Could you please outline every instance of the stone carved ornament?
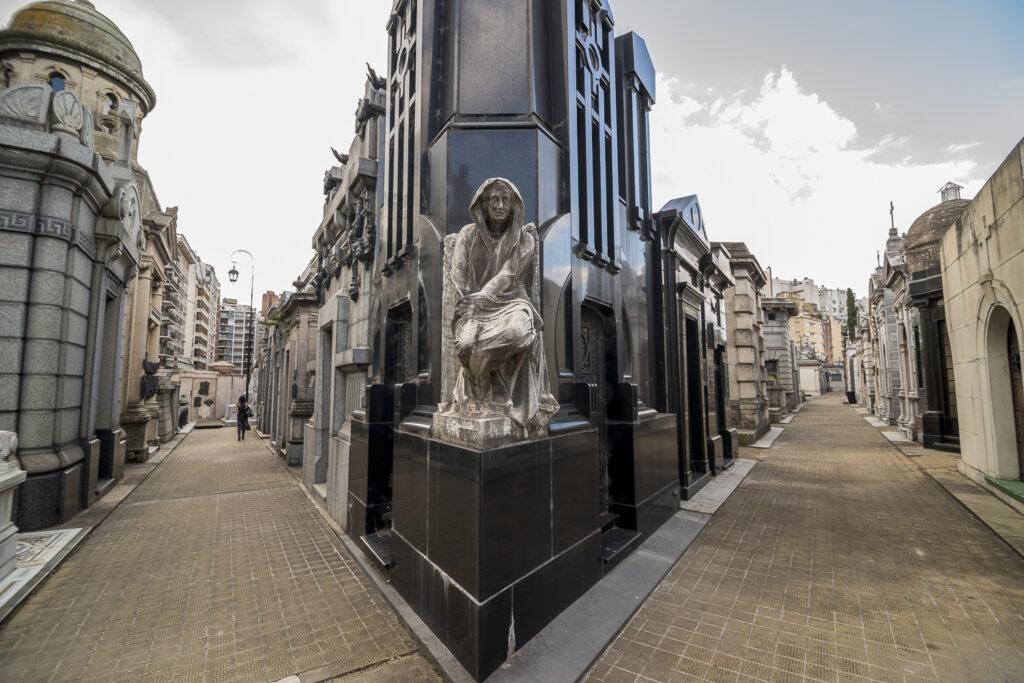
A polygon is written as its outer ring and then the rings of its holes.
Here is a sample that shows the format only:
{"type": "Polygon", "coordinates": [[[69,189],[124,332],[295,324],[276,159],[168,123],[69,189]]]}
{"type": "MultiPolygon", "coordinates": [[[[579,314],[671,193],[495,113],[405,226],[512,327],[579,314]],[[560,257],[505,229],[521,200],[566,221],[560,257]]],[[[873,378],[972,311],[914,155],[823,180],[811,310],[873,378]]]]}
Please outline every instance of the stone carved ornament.
{"type": "Polygon", "coordinates": [[[0,91],[0,117],[44,126],[49,123],[55,132],[62,132],[77,136],[82,144],[92,148],[93,140],[93,117],[88,108],[83,107],[75,95],[67,90],[55,92],[47,85],[39,84],[23,84],[0,91]]]}
{"type": "Polygon", "coordinates": [[[518,189],[508,180],[493,177],[482,184],[471,203],[470,210],[473,221],[458,232],[447,269],[445,300],[454,304],[446,343],[453,344],[458,366],[450,401],[439,406],[439,415],[474,419],[500,417],[510,417],[520,438],[546,437],[551,416],[558,410],[558,403],[549,390],[542,332],[543,322],[535,304],[538,285],[535,265],[541,243],[534,224],[523,225],[524,204],[518,189]]]}

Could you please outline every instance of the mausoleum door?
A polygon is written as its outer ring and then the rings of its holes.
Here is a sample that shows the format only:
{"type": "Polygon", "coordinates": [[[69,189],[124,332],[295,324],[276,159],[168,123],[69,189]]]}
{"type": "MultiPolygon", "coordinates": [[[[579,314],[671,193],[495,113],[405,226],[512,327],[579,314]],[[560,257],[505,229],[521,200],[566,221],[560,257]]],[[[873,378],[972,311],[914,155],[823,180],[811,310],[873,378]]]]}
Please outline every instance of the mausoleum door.
{"type": "Polygon", "coordinates": [[[686,397],[685,405],[688,439],[688,460],[684,471],[694,477],[709,472],[709,464],[707,459],[706,446],[704,396],[705,392],[703,379],[700,326],[698,320],[685,314],[686,307],[681,303],[680,319],[684,321],[684,362],[685,372],[682,379],[685,385],[684,393],[686,397]]]}
{"type": "Polygon", "coordinates": [[[1021,354],[1017,335],[1014,326],[1010,322],[1008,334],[1008,352],[1010,371],[1011,389],[1019,473],[1018,477],[1024,481],[1024,388],[1021,365],[1021,354]]]}
{"type": "Polygon", "coordinates": [[[580,335],[579,339],[577,376],[580,382],[594,385],[596,393],[595,404],[598,408],[597,412],[591,416],[599,435],[600,483],[600,511],[602,515],[608,513],[611,501],[610,491],[609,462],[611,451],[608,435],[607,412],[608,402],[612,396],[613,388],[610,383],[615,381],[614,358],[609,356],[608,351],[614,346],[614,342],[609,343],[608,329],[604,315],[594,307],[587,305],[582,305],[580,315],[580,335]]]}
{"type": "Polygon", "coordinates": [[[940,321],[937,326],[942,347],[941,374],[941,393],[943,404],[943,437],[959,438],[957,397],[954,376],[952,351],[945,321],[940,321]]]}

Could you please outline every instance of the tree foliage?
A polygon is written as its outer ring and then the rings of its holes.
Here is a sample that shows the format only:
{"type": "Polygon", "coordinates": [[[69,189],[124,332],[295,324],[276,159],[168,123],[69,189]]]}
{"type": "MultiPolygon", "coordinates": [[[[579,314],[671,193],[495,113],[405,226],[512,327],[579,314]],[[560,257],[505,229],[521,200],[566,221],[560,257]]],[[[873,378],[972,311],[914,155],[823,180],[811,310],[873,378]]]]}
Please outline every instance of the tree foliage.
{"type": "Polygon", "coordinates": [[[854,339],[859,316],[855,296],[852,289],[847,288],[847,326],[848,338],[854,339]]]}

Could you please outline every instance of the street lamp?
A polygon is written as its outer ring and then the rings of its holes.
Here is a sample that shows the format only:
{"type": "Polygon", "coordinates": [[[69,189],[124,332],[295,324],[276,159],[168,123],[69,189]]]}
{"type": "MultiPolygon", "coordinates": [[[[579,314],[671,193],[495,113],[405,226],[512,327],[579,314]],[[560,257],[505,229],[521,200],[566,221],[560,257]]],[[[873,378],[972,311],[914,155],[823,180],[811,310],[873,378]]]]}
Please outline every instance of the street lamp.
{"type": "Polygon", "coordinates": [[[250,257],[251,267],[250,296],[249,321],[249,330],[250,330],[248,342],[245,346],[245,368],[246,380],[245,395],[248,400],[250,383],[252,354],[255,341],[254,327],[255,321],[255,316],[253,306],[254,278],[254,259],[251,253],[243,249],[233,251],[231,255],[232,266],[228,273],[230,282],[234,283],[237,282],[239,275],[236,265],[236,254],[243,253],[250,257]]]}

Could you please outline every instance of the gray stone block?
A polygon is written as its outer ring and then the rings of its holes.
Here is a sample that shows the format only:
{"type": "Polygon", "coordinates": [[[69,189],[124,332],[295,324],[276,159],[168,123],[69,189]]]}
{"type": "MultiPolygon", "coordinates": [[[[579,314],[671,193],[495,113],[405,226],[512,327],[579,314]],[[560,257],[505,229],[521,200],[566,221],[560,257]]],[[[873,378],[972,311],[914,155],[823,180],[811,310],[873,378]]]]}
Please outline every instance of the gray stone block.
{"type": "Polygon", "coordinates": [[[0,266],[0,301],[6,301],[22,303],[27,300],[28,292],[29,273],[28,269],[5,266],[0,266]]]}
{"type": "Polygon", "coordinates": [[[28,268],[31,264],[31,249],[32,237],[28,235],[4,232],[0,232],[0,258],[4,265],[17,266],[28,268]]]}
{"type": "MultiPolygon", "coordinates": [[[[3,183],[0,183],[0,205],[7,209],[24,213],[32,213],[35,209],[38,197],[39,185],[33,181],[6,175],[3,183]]],[[[17,129],[4,126],[2,129],[5,142],[13,142],[9,136],[17,129]]]]}
{"type": "Polygon", "coordinates": [[[67,278],[64,273],[52,271],[36,271],[31,280],[30,303],[35,304],[45,304],[59,306],[63,306],[65,298],[65,283],[67,278]]]}
{"type": "Polygon", "coordinates": [[[54,340],[30,339],[25,342],[23,372],[27,374],[51,375],[57,372],[59,360],[60,343],[54,340]]]}
{"type": "Polygon", "coordinates": [[[18,409],[19,405],[19,386],[20,384],[18,375],[0,375],[0,411],[14,411],[18,409]]]}
{"type": "Polygon", "coordinates": [[[72,375],[80,377],[84,375],[86,354],[85,353],[85,348],[81,346],[73,344],[66,344],[64,348],[64,359],[63,372],[67,375],[72,375]]]}
{"type": "Polygon", "coordinates": [[[63,311],[60,307],[40,304],[29,307],[25,328],[25,336],[31,339],[41,339],[58,340],[62,338],[62,325],[63,311]]]}
{"type": "Polygon", "coordinates": [[[70,272],[77,281],[89,287],[92,280],[92,271],[93,261],[84,253],[80,250],[72,250],[71,257],[71,268],[70,272]]]}
{"type": "Polygon", "coordinates": [[[77,280],[72,280],[69,280],[69,290],[68,305],[71,309],[84,315],[88,315],[90,306],[90,288],[88,284],[83,284],[77,280]]]}
{"type": "MultiPolygon", "coordinates": [[[[65,443],[69,441],[77,441],[80,435],[79,430],[80,409],[64,409],[57,412],[57,441],[61,443],[65,443]]],[[[65,464],[76,461],[70,458],[73,456],[73,449],[61,452],[63,458],[65,456],[65,464]],[[67,455],[72,452],[72,456],[67,455]]]]}
{"type": "Polygon", "coordinates": [[[28,456],[23,451],[34,448],[52,447],[54,440],[54,413],[52,409],[39,411],[21,410],[18,433],[19,443],[19,457],[23,456],[23,464],[28,456]]]}
{"type": "Polygon", "coordinates": [[[0,301],[0,334],[7,336],[20,338],[24,334],[25,316],[26,310],[23,304],[0,301]]]}
{"type": "Polygon", "coordinates": [[[88,322],[86,315],[89,311],[81,312],[74,310],[67,312],[67,330],[65,338],[68,342],[84,346],[87,342],[88,322]]]}
{"type": "Polygon", "coordinates": [[[35,243],[34,268],[57,271],[63,273],[67,271],[68,265],[68,243],[57,238],[42,236],[36,236],[35,243]]]}
{"type": "Polygon", "coordinates": [[[0,431],[15,431],[17,427],[17,413],[13,412],[4,412],[0,411],[0,431]]]}
{"type": "MultiPolygon", "coordinates": [[[[63,218],[73,215],[75,200],[74,193],[69,189],[52,184],[45,184],[40,195],[39,210],[40,216],[49,216],[63,218]]],[[[61,147],[70,147],[70,145],[61,145],[61,147]]]]}
{"type": "Polygon", "coordinates": [[[62,378],[63,385],[60,390],[62,399],[59,406],[64,409],[73,409],[78,410],[82,402],[82,396],[83,380],[79,377],[66,377],[62,378]]]}
{"type": "Polygon", "coordinates": [[[57,378],[52,375],[26,375],[22,378],[20,400],[22,409],[29,410],[48,410],[55,408],[57,396],[57,378]]]}
{"type": "Polygon", "coordinates": [[[10,373],[17,374],[21,372],[22,347],[21,338],[0,338],[0,373],[10,373]]]}

